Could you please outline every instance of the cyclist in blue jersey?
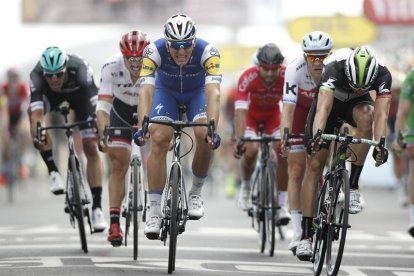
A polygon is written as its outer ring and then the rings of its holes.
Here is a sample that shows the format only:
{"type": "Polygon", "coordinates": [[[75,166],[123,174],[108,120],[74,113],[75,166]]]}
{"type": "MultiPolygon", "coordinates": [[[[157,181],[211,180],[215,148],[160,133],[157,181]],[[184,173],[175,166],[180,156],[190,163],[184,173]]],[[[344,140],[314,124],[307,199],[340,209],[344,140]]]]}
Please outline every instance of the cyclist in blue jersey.
{"type": "MultiPolygon", "coordinates": [[[[140,125],[145,115],[149,114],[149,118],[163,120],[178,120],[178,104],[185,104],[187,108],[186,116],[188,121],[205,122],[213,118],[217,126],[219,118],[221,73],[220,68],[220,55],[218,50],[206,41],[196,37],[196,27],[190,18],[182,14],[177,14],[168,19],[164,27],[164,38],[159,39],[148,45],[144,51],[143,66],[141,70],[141,86],[139,95],[138,116],[140,125]]],[[[173,128],[164,125],[154,124],[149,126],[149,135],[143,136],[143,130],[135,132],[134,141],[139,145],[143,145],[146,139],[151,137],[151,151],[148,158],[149,211],[144,232],[149,239],[158,239],[161,225],[161,196],[166,182],[166,157],[173,134],[173,128]]],[[[196,144],[196,148],[192,164],[193,179],[191,188],[189,192],[189,207],[188,214],[190,218],[199,219],[204,215],[203,203],[201,192],[204,183],[213,157],[212,149],[219,147],[220,137],[215,134],[213,138],[207,135],[207,129],[202,127],[194,127],[194,133],[196,144]]]]}

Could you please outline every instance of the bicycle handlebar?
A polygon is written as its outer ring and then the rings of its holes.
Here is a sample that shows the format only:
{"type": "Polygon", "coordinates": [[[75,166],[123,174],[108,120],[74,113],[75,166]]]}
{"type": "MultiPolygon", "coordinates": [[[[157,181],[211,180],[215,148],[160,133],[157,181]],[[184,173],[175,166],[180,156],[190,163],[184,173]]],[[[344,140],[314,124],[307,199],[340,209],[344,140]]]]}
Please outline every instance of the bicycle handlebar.
{"type": "Polygon", "coordinates": [[[186,121],[175,120],[173,121],[162,120],[158,120],[150,119],[147,115],[143,117],[142,128],[144,136],[148,133],[148,128],[150,123],[165,125],[172,127],[175,130],[180,131],[184,128],[189,127],[208,127],[208,136],[210,136],[212,140],[212,144],[216,143],[215,142],[215,121],[214,119],[210,119],[209,123],[205,123],[186,121]]]}
{"type": "Polygon", "coordinates": [[[269,135],[263,134],[262,136],[254,137],[247,137],[241,136],[237,144],[237,154],[241,156],[245,151],[245,150],[243,147],[244,143],[247,142],[252,142],[267,143],[271,142],[280,141],[281,139],[280,137],[276,137],[269,135]]]}
{"type": "Polygon", "coordinates": [[[140,128],[136,125],[131,125],[133,126],[127,126],[123,127],[119,126],[105,126],[103,133],[103,141],[106,147],[109,140],[109,135],[110,130],[129,130],[133,133],[139,129],[140,128]]]}
{"type": "Polygon", "coordinates": [[[94,128],[96,125],[95,119],[90,119],[88,120],[75,122],[70,124],[57,125],[42,127],[40,122],[37,122],[37,127],[36,138],[37,138],[39,142],[44,143],[45,141],[45,135],[42,133],[46,130],[55,129],[63,129],[67,130],[75,128],[81,126],[86,126],[90,128],[94,128]]]}
{"type": "Polygon", "coordinates": [[[288,148],[290,147],[290,140],[293,139],[298,139],[298,138],[302,139],[306,136],[305,135],[301,133],[297,133],[295,134],[293,133],[289,133],[289,128],[287,127],[284,128],[283,143],[283,147],[288,148]]]}

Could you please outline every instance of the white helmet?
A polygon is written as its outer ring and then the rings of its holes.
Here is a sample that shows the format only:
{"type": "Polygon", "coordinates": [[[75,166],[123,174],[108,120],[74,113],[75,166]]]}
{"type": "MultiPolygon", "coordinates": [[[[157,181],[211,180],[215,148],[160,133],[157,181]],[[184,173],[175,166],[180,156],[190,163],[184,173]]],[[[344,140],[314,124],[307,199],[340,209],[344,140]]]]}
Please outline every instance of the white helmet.
{"type": "Polygon", "coordinates": [[[345,73],[347,77],[350,86],[355,89],[363,89],[365,90],[370,88],[374,82],[378,75],[379,68],[379,64],[374,54],[371,49],[365,46],[361,46],[354,50],[346,61],[345,66],[345,73]]]}
{"type": "Polygon", "coordinates": [[[318,31],[314,31],[305,35],[302,42],[302,49],[304,52],[321,51],[330,51],[333,47],[333,41],[329,34],[324,32],[318,31]]]}
{"type": "Polygon", "coordinates": [[[171,41],[177,41],[190,40],[195,38],[196,32],[196,28],[191,18],[185,15],[181,14],[176,14],[167,20],[164,27],[165,28],[164,33],[166,40],[171,41]]]}

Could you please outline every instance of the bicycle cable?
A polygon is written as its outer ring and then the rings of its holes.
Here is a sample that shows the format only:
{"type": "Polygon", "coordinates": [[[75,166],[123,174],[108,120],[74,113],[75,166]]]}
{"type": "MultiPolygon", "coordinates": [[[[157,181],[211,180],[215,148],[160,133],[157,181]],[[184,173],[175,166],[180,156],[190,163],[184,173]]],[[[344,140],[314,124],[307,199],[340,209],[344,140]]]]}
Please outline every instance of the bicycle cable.
{"type": "Polygon", "coordinates": [[[189,150],[187,152],[180,156],[180,159],[184,157],[189,154],[192,150],[194,146],[194,140],[192,138],[187,132],[183,131],[182,130],[182,134],[185,134],[188,138],[189,136],[189,138],[191,142],[191,146],[189,150]]]}

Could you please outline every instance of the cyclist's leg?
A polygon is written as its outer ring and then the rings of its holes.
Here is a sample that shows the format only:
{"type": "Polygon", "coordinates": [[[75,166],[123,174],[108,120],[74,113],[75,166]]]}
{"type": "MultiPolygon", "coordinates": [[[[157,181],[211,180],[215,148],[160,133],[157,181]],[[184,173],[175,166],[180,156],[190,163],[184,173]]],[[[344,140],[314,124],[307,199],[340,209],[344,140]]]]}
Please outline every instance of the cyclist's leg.
{"type": "MultiPolygon", "coordinates": [[[[213,152],[205,141],[206,136],[208,131],[206,127],[193,127],[196,142],[194,156],[192,162],[192,173],[193,175],[191,188],[189,192],[189,208],[188,213],[189,217],[197,219],[201,218],[204,214],[203,203],[201,196],[201,192],[205,181],[207,177],[213,156],[213,152]]],[[[187,106],[187,117],[188,121],[207,122],[206,105],[207,106],[204,88],[200,88],[189,93],[192,97],[181,98],[187,106]]]]}
{"type": "Polygon", "coordinates": [[[409,176],[408,183],[409,199],[410,219],[409,227],[408,231],[411,236],[414,237],[414,140],[412,144],[408,142],[407,149],[406,151],[409,159],[409,176]]]}
{"type": "Polygon", "coordinates": [[[301,186],[303,178],[306,165],[306,155],[303,149],[303,144],[300,152],[295,151],[295,146],[291,147],[288,157],[288,196],[290,212],[292,217],[292,223],[293,237],[292,241],[289,245],[289,250],[296,251],[296,248],[301,238],[302,234],[302,229],[301,225],[302,217],[302,212],[300,198],[301,186]]]}
{"type": "Polygon", "coordinates": [[[115,246],[119,246],[122,242],[123,237],[120,228],[120,215],[122,202],[125,194],[125,175],[128,170],[129,165],[130,153],[129,144],[120,142],[115,142],[115,143],[107,149],[107,153],[110,159],[111,163],[111,171],[108,188],[109,190],[110,224],[110,228],[108,237],[108,241],[112,243],[115,246]]]}
{"type": "MultiPolygon", "coordinates": [[[[53,144],[50,133],[46,131],[46,140],[45,144],[41,145],[35,144],[34,147],[39,151],[43,161],[47,167],[49,176],[49,181],[50,191],[55,194],[62,194],[64,191],[64,186],[63,181],[55,162],[52,149],[53,149],[53,144]]],[[[29,106],[28,110],[31,132],[32,136],[36,132],[37,122],[42,122],[44,119],[46,114],[49,109],[43,110],[43,109],[32,111],[29,106]]],[[[51,108],[58,105],[60,102],[54,102],[51,108]]],[[[46,105],[44,106],[50,106],[50,104],[46,105]]]]}
{"type": "MultiPolygon", "coordinates": [[[[362,99],[350,104],[350,111],[352,107],[352,118],[346,118],[347,122],[356,128],[355,136],[362,138],[371,139],[372,137],[373,111],[372,103],[369,99],[362,99]]],[[[356,161],[351,164],[350,183],[350,203],[349,205],[350,213],[353,214],[359,213],[362,209],[362,207],[359,190],[359,178],[363,168],[365,160],[369,150],[369,145],[353,145],[352,148],[356,156],[356,161]]]]}
{"type": "MultiPolygon", "coordinates": [[[[147,162],[148,194],[149,206],[148,213],[146,217],[146,225],[144,231],[148,239],[158,239],[160,230],[162,213],[161,210],[161,198],[163,190],[164,190],[167,171],[166,162],[166,157],[170,146],[170,142],[173,136],[173,130],[171,127],[157,124],[151,124],[149,128],[151,147],[147,162]]],[[[153,119],[163,119],[167,118],[173,120],[178,119],[178,112],[176,99],[173,96],[173,92],[155,88],[156,90],[153,100],[152,110],[150,116],[153,119]]]]}

